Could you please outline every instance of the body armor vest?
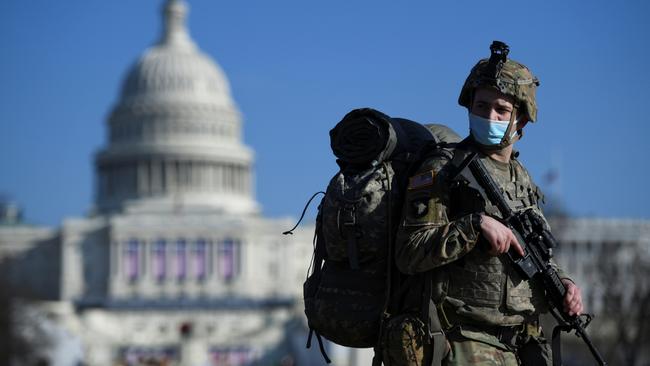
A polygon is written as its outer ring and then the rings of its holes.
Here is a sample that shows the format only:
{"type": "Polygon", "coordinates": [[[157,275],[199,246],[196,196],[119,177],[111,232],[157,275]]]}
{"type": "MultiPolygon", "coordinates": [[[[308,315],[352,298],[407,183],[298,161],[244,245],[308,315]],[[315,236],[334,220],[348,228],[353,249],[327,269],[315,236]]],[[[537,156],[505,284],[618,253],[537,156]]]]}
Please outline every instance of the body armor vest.
{"type": "MultiPolygon", "coordinates": [[[[491,325],[516,325],[532,319],[545,310],[544,296],[543,291],[521,277],[505,256],[492,256],[487,253],[490,244],[481,236],[475,247],[467,255],[441,268],[435,280],[434,288],[438,290],[438,303],[443,300],[443,308],[448,310],[445,314],[453,324],[476,323],[491,325]]],[[[513,210],[518,211],[532,207],[542,213],[537,204],[541,199],[541,193],[534,184],[525,168],[514,158],[508,163],[495,161],[485,156],[480,157],[492,176],[502,189],[506,199],[513,210]]],[[[495,206],[483,200],[479,193],[461,182],[453,182],[450,197],[450,219],[454,219],[473,213],[484,212],[490,216],[501,218],[500,214],[495,206]]],[[[458,150],[451,164],[462,161],[467,154],[463,150],[458,150]]]]}

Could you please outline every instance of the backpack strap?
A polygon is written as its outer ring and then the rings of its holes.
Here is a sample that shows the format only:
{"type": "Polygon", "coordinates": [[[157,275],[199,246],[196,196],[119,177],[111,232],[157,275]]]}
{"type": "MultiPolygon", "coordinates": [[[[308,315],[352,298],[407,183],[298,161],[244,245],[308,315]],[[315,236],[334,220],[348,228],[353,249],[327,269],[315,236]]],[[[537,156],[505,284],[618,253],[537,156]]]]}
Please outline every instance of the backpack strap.
{"type": "Polygon", "coordinates": [[[440,366],[445,355],[446,345],[446,337],[442,327],[440,321],[436,306],[432,298],[432,279],[433,281],[432,271],[427,271],[424,276],[424,287],[425,287],[422,305],[422,319],[425,323],[428,337],[433,343],[433,347],[431,361],[431,366],[440,366]]]}
{"type": "Polygon", "coordinates": [[[381,165],[387,178],[387,211],[388,257],[386,263],[386,285],[385,300],[382,311],[379,327],[379,333],[377,339],[377,343],[374,348],[374,354],[372,362],[372,366],[381,366],[383,360],[381,348],[381,342],[385,329],[386,322],[390,317],[390,308],[394,290],[393,285],[393,260],[394,242],[395,238],[392,234],[393,223],[392,219],[392,187],[387,164],[385,162],[381,165]]]}
{"type": "MultiPolygon", "coordinates": [[[[319,205],[319,210],[316,221],[316,230],[313,240],[314,246],[313,259],[308,270],[308,278],[305,283],[305,287],[304,291],[307,296],[314,297],[317,290],[318,285],[321,281],[322,269],[323,263],[327,257],[326,249],[323,240],[323,236],[321,230],[322,226],[322,213],[319,205]]],[[[327,364],[331,363],[331,361],[327,355],[321,335],[308,323],[309,331],[306,347],[307,349],[311,348],[311,343],[312,337],[315,333],[318,342],[320,351],[327,364]]]]}
{"type": "Polygon", "coordinates": [[[552,358],[553,366],[562,366],[561,345],[561,332],[569,332],[573,329],[569,326],[563,325],[558,325],[554,327],[552,334],[552,358]]]}
{"type": "Polygon", "coordinates": [[[339,211],[339,228],[344,236],[347,240],[347,251],[350,267],[352,270],[359,270],[357,238],[357,228],[356,205],[354,204],[347,204],[343,209],[339,211]]]}
{"type": "Polygon", "coordinates": [[[327,355],[323,344],[322,338],[319,333],[312,328],[310,328],[309,331],[308,338],[306,346],[307,349],[311,348],[311,343],[312,335],[314,334],[316,335],[319,346],[320,351],[327,364],[331,364],[331,361],[327,355]]]}

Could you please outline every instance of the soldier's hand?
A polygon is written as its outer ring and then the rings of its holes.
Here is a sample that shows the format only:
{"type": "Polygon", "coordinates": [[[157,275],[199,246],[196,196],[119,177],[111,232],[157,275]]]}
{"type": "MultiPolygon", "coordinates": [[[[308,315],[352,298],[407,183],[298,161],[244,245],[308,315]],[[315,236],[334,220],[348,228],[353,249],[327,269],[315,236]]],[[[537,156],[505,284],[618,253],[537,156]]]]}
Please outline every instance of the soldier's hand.
{"type": "Polygon", "coordinates": [[[507,252],[511,246],[522,256],[524,255],[524,251],[511,230],[496,219],[486,215],[481,215],[482,217],[481,227],[482,233],[490,245],[488,252],[490,255],[497,256],[507,252]]]}
{"type": "Polygon", "coordinates": [[[580,315],[583,310],[583,305],[581,295],[581,290],[571,281],[567,279],[561,279],[562,283],[564,284],[566,289],[566,293],[564,299],[564,311],[571,316],[576,315],[580,315]]]}

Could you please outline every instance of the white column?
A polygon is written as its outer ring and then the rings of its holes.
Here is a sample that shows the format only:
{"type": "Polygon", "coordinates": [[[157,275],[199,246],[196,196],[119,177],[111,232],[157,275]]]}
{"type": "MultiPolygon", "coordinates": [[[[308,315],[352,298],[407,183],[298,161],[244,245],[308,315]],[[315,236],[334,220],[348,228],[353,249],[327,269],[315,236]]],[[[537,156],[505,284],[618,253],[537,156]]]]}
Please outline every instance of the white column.
{"type": "Polygon", "coordinates": [[[253,186],[252,179],[252,170],[250,166],[248,165],[247,164],[246,171],[246,192],[245,190],[246,195],[251,195],[252,193],[253,186]]]}
{"type": "Polygon", "coordinates": [[[184,161],[183,165],[185,172],[184,174],[186,183],[185,188],[187,190],[191,190],[193,186],[192,185],[193,180],[192,177],[193,169],[192,162],[190,161],[184,161]]]}
{"type": "Polygon", "coordinates": [[[109,242],[109,254],[110,268],[109,266],[111,280],[112,280],[116,278],[118,273],[118,260],[116,251],[117,247],[117,243],[115,242],[109,242]]]}
{"type": "Polygon", "coordinates": [[[195,161],[192,163],[193,171],[193,185],[192,185],[194,190],[199,191],[201,190],[202,183],[201,178],[201,170],[202,166],[201,162],[195,161]]]}
{"type": "Polygon", "coordinates": [[[215,175],[214,173],[215,169],[215,164],[213,162],[206,164],[207,185],[207,191],[210,192],[214,192],[215,190],[215,179],[214,181],[215,175]]]}
{"type": "Polygon", "coordinates": [[[124,268],[123,259],[124,255],[123,250],[124,250],[123,245],[123,240],[117,239],[115,243],[116,259],[116,264],[117,276],[121,281],[125,279],[126,277],[124,274],[124,268]]]}
{"type": "Polygon", "coordinates": [[[219,192],[223,191],[223,171],[222,164],[218,163],[217,163],[214,168],[214,178],[215,190],[219,192]]]}
{"type": "Polygon", "coordinates": [[[180,162],[177,162],[177,171],[176,171],[179,190],[183,191],[187,189],[188,182],[187,181],[187,170],[186,163],[182,161],[178,161],[180,162]]]}
{"type": "Polygon", "coordinates": [[[114,180],[116,196],[117,197],[121,198],[123,195],[123,178],[122,173],[123,175],[123,170],[121,165],[116,165],[115,167],[114,174],[116,179],[114,180]]]}
{"type": "Polygon", "coordinates": [[[239,180],[238,185],[238,192],[242,194],[244,193],[246,188],[245,185],[245,170],[243,165],[240,165],[238,169],[238,176],[239,180]]]}
{"type": "Polygon", "coordinates": [[[141,161],[137,163],[137,189],[138,195],[142,196],[143,195],[147,195],[149,191],[148,190],[149,185],[147,161],[141,161]]]}
{"type": "Polygon", "coordinates": [[[233,184],[233,172],[232,165],[230,164],[226,164],[225,167],[226,178],[225,187],[227,192],[232,192],[233,184]]]}
{"type": "Polygon", "coordinates": [[[176,189],[176,179],[175,172],[176,174],[174,163],[173,161],[166,161],[164,162],[165,166],[165,181],[166,185],[165,190],[166,192],[171,193],[175,191],[176,189]]]}
{"type": "Polygon", "coordinates": [[[165,238],[166,244],[164,249],[165,251],[165,271],[164,282],[168,283],[173,280],[173,269],[172,267],[174,262],[172,258],[174,246],[174,238],[172,237],[165,238]]]}
{"type": "Polygon", "coordinates": [[[223,191],[226,192],[230,192],[229,182],[230,180],[230,168],[228,164],[223,164],[222,167],[222,183],[223,191]]]}
{"type": "Polygon", "coordinates": [[[212,164],[207,161],[202,164],[203,168],[202,167],[203,183],[203,191],[208,192],[212,191],[211,190],[212,184],[211,185],[212,180],[212,176],[211,171],[212,164]]]}
{"type": "Polygon", "coordinates": [[[152,244],[151,240],[145,240],[141,242],[142,255],[143,259],[142,267],[142,271],[143,277],[142,275],[143,282],[150,283],[152,276],[151,271],[152,267],[151,262],[152,264],[151,252],[152,244]]]}
{"type": "Polygon", "coordinates": [[[132,163],[128,165],[127,170],[128,180],[127,184],[128,192],[128,197],[132,198],[137,196],[137,165],[136,165],[132,163]]]}
{"type": "Polygon", "coordinates": [[[234,164],[233,163],[230,167],[231,173],[231,186],[232,192],[237,192],[237,166],[234,164]]]}
{"type": "Polygon", "coordinates": [[[142,133],[142,140],[147,141],[149,141],[151,138],[151,123],[147,120],[142,122],[141,121],[142,133]]]}
{"type": "Polygon", "coordinates": [[[154,194],[162,192],[162,184],[161,180],[162,174],[160,167],[161,167],[161,162],[155,159],[150,161],[150,171],[151,177],[150,175],[151,188],[150,193],[154,194]]]}
{"type": "Polygon", "coordinates": [[[199,170],[200,184],[200,188],[199,186],[201,192],[207,191],[209,186],[208,181],[208,167],[207,162],[202,161],[198,163],[199,170]]]}

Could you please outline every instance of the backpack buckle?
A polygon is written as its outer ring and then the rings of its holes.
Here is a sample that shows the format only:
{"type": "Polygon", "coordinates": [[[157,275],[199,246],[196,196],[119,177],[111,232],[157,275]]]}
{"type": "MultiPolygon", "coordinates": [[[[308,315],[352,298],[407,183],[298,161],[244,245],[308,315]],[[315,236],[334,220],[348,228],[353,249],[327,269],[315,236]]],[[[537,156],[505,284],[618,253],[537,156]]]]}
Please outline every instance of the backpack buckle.
{"type": "Polygon", "coordinates": [[[354,270],[359,269],[357,237],[360,233],[355,230],[356,222],[356,209],[355,205],[347,205],[342,208],[339,208],[337,215],[337,224],[342,237],[347,239],[348,244],[347,249],[350,268],[354,270]]]}
{"type": "Polygon", "coordinates": [[[356,207],[353,205],[347,205],[338,210],[337,220],[337,224],[341,232],[350,227],[356,225],[356,207]]]}

